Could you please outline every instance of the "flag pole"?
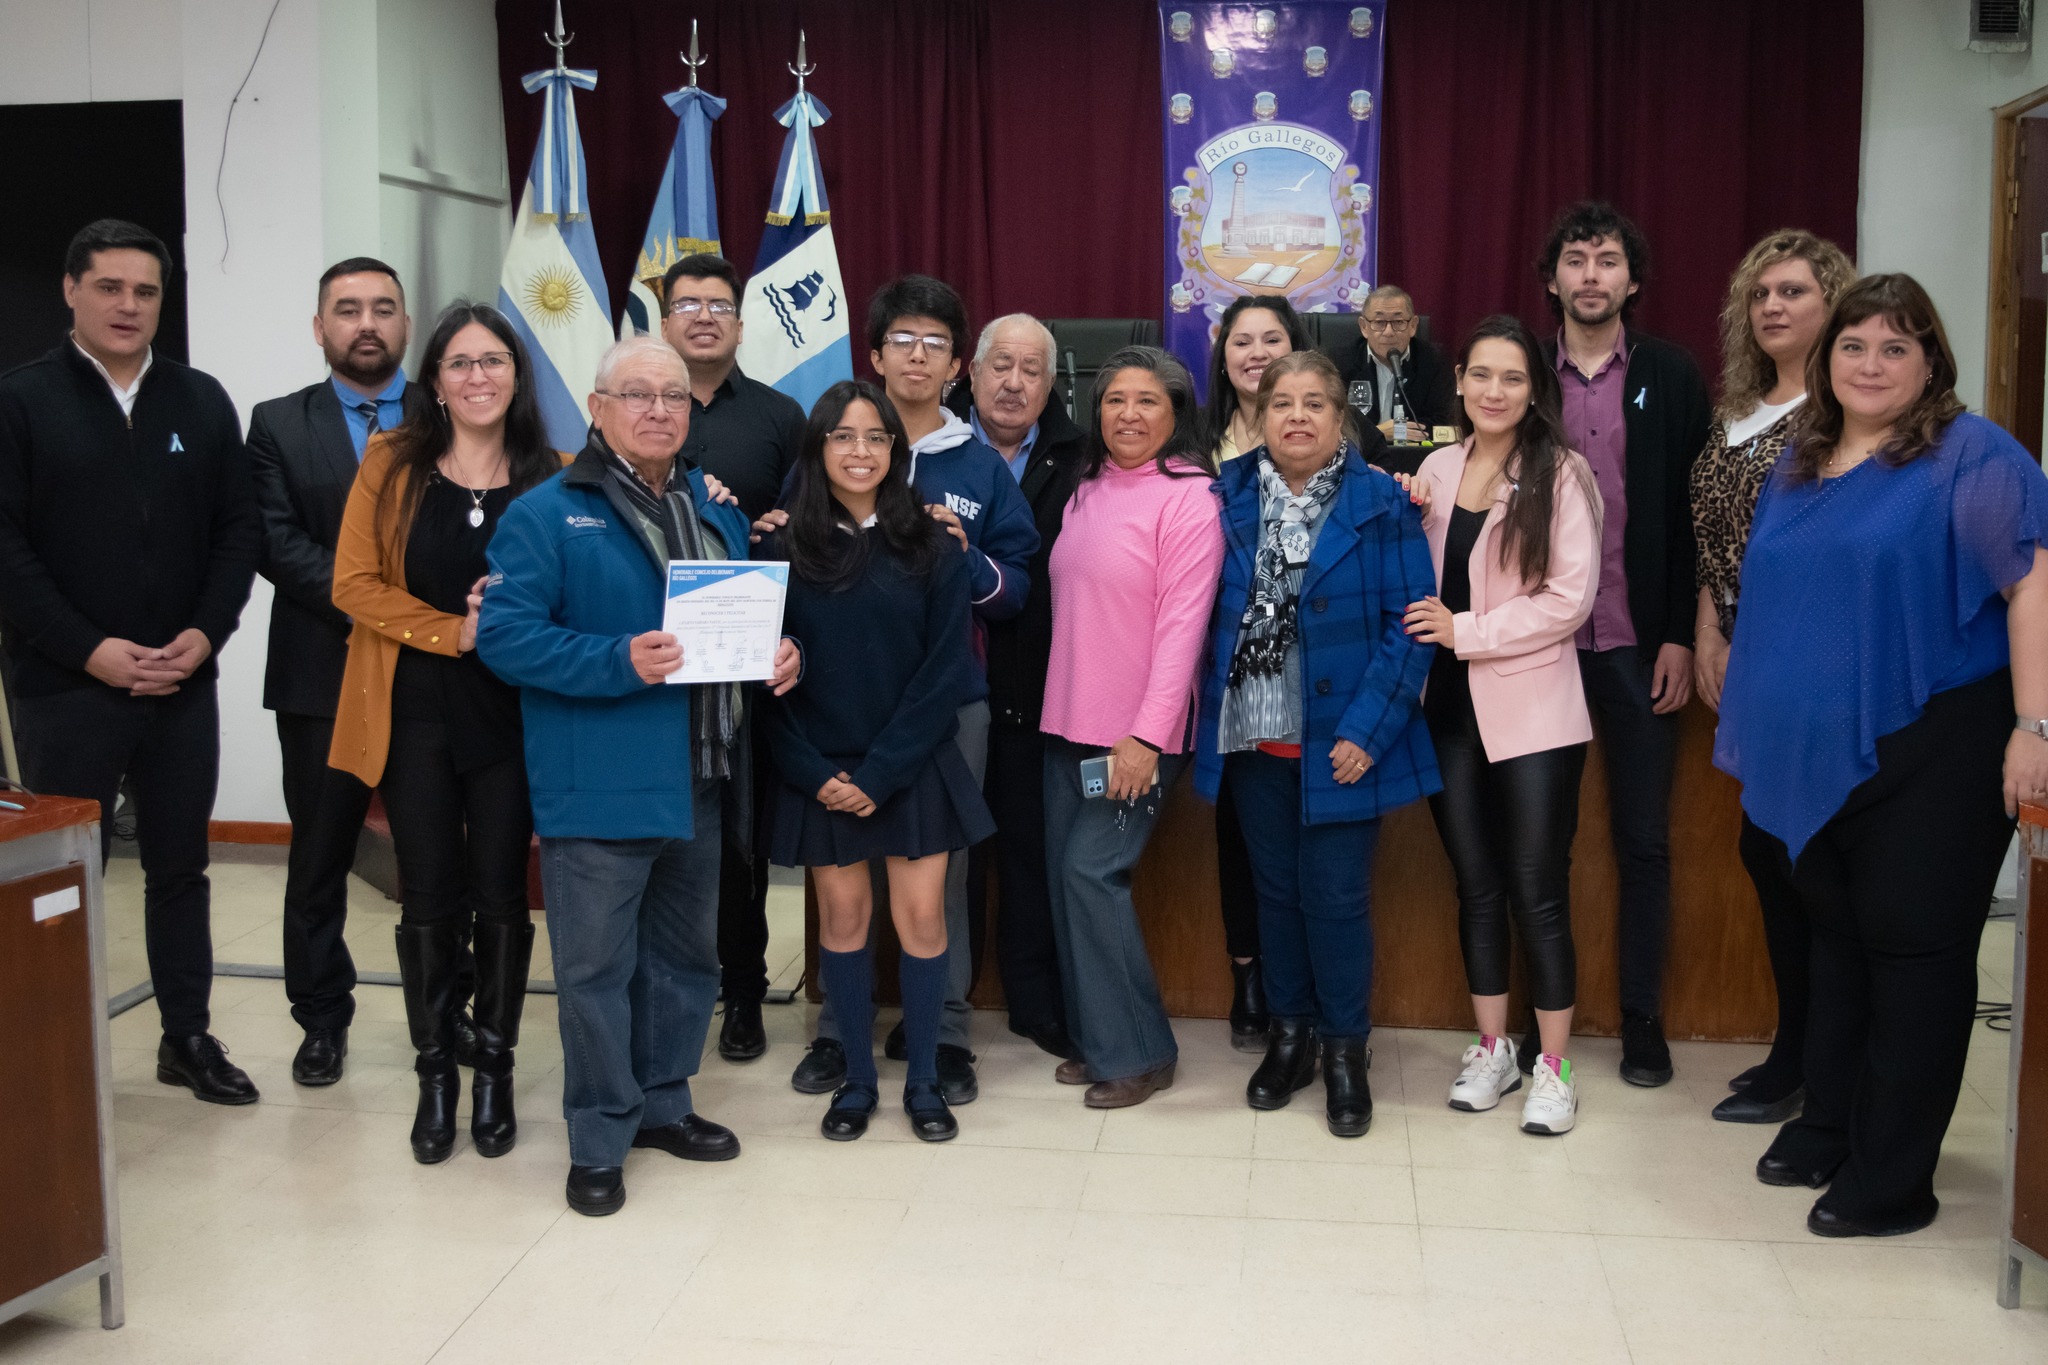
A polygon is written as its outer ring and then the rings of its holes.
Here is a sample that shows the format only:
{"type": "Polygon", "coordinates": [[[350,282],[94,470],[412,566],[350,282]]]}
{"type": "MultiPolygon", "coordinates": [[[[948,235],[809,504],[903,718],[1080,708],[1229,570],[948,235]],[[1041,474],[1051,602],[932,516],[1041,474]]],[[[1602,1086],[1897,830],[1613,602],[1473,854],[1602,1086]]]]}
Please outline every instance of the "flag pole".
{"type": "Polygon", "coordinates": [[[682,62],[689,70],[689,88],[697,88],[699,84],[698,71],[700,67],[708,62],[708,58],[699,56],[698,21],[693,18],[690,47],[687,54],[679,54],[682,62]]]}
{"type": "Polygon", "coordinates": [[[801,28],[799,34],[799,50],[795,64],[789,65],[787,69],[797,77],[797,88],[799,96],[805,92],[805,78],[815,71],[815,65],[807,62],[806,55],[806,36],[801,28]]]}
{"type": "Polygon", "coordinates": [[[561,75],[567,71],[563,50],[574,41],[575,34],[565,34],[560,0],[555,1],[554,29],[552,34],[544,33],[544,40],[555,50],[556,60],[554,74],[561,75]]]}

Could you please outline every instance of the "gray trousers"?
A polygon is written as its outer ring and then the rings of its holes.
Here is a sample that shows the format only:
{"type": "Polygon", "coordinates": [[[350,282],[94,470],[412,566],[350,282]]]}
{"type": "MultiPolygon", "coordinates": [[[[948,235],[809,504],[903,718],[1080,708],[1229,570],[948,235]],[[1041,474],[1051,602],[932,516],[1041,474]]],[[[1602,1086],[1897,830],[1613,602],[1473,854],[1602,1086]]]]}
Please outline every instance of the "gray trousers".
{"type": "Polygon", "coordinates": [[[1064,984],[1068,1028],[1092,1080],[1118,1080],[1145,1074],[1177,1060],[1177,1048],[1140,929],[1131,890],[1131,875],[1158,820],[1165,794],[1187,762],[1186,755],[1160,755],[1157,790],[1131,803],[1082,796],[1079,762],[1108,751],[1048,735],[1045,748],[1045,822],[1050,908],[1064,984]]]}
{"type": "MultiPolygon", "coordinates": [[[[970,1048],[971,1008],[967,1000],[974,973],[968,889],[969,858],[965,849],[951,854],[945,886],[945,916],[947,936],[948,987],[939,1036],[940,1043],[970,1048]]],[[[959,710],[956,742],[978,789],[984,781],[987,763],[990,710],[986,700],[973,702],[959,710]]],[[[817,1023],[817,1036],[844,1042],[828,996],[823,1001],[817,1023]]],[[[869,926],[870,948],[877,928],[872,917],[869,926]]],[[[881,869],[870,869],[880,876],[881,869]]]]}

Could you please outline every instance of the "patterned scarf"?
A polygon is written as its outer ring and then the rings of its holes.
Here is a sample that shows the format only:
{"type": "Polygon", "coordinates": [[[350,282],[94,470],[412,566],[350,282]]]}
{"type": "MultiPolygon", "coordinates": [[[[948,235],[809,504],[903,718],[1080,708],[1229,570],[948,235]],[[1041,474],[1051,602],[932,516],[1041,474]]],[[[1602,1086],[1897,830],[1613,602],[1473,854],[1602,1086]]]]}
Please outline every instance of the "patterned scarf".
{"type": "MultiPolygon", "coordinates": [[[[606,458],[608,479],[645,519],[660,527],[669,559],[698,560],[707,559],[704,531],[691,496],[684,463],[680,456],[672,463],[666,484],[658,496],[626,461],[609,447],[601,433],[593,426],[589,440],[606,458]]],[[[693,770],[699,777],[726,778],[733,774],[732,752],[741,724],[741,697],[737,683],[692,687],[693,770]]]]}
{"type": "Polygon", "coordinates": [[[1298,596],[1316,531],[1338,489],[1349,448],[1341,448],[1335,457],[1307,481],[1302,493],[1295,495],[1263,451],[1258,455],[1263,538],[1255,557],[1255,579],[1241,620],[1238,642],[1230,667],[1227,685],[1235,687],[1247,678],[1278,678],[1298,632],[1298,596]]]}

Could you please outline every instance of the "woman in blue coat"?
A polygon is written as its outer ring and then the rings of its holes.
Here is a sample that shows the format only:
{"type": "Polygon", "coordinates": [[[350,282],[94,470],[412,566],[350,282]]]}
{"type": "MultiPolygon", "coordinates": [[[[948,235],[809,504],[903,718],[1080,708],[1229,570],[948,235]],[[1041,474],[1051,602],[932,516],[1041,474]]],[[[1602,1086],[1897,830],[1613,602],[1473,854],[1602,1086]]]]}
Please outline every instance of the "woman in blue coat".
{"type": "Polygon", "coordinates": [[[1271,1026],[1266,1054],[1246,1088],[1251,1108],[1278,1109],[1314,1079],[1320,1050],[1332,1134],[1359,1137],[1371,1126],[1372,1104],[1367,1077],[1371,968],[1370,877],[1382,813],[1439,790],[1437,766],[1417,705],[1432,657],[1402,627],[1407,604],[1434,591],[1434,571],[1420,519],[1396,481],[1365,462],[1345,435],[1345,395],[1336,367],[1320,353],[1304,351],[1274,361],[1258,389],[1264,446],[1227,466],[1217,483],[1227,547],[1202,693],[1196,788],[1212,800],[1227,769],[1251,855],[1271,1026]]]}

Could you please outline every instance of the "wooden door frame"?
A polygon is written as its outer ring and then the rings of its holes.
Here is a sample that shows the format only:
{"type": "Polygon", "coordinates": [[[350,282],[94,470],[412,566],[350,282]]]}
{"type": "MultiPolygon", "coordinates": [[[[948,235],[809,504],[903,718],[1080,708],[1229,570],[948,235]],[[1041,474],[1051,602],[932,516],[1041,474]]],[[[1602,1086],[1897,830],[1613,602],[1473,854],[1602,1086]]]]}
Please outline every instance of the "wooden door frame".
{"type": "Polygon", "coordinates": [[[2018,299],[2015,287],[2014,230],[2019,204],[2018,123],[2021,116],[2048,103],[2048,86],[1993,110],[1994,124],[1989,296],[1985,358],[1984,414],[1988,419],[2010,431],[2016,418],[2016,365],[2019,347],[2018,299]]]}

